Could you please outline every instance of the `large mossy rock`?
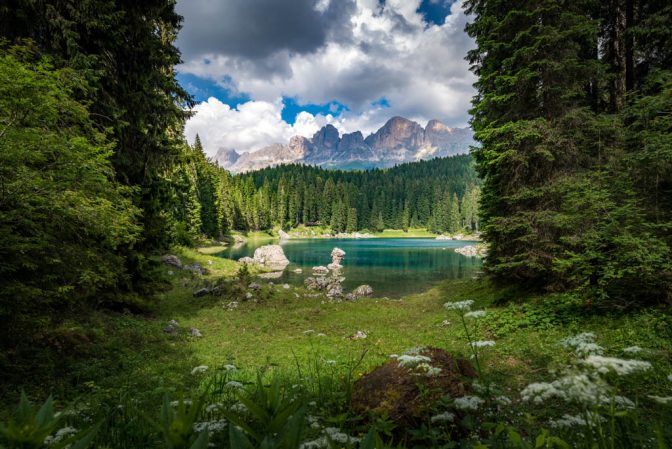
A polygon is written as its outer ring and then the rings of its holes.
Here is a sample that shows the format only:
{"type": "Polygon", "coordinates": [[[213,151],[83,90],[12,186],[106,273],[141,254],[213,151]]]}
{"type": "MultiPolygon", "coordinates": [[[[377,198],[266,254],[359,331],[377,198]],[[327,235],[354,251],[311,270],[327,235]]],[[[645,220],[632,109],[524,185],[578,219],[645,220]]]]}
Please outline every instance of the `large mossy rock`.
{"type": "Polygon", "coordinates": [[[379,416],[385,415],[401,426],[413,426],[430,415],[432,406],[445,396],[460,397],[469,393],[469,379],[477,378],[477,373],[469,361],[454,356],[441,349],[435,348],[425,348],[416,353],[431,360],[416,366],[405,366],[398,360],[393,358],[356,381],[354,387],[352,397],[352,410],[360,416],[365,417],[372,415],[379,416]],[[440,368],[438,374],[428,375],[426,365],[432,368],[440,368]]]}

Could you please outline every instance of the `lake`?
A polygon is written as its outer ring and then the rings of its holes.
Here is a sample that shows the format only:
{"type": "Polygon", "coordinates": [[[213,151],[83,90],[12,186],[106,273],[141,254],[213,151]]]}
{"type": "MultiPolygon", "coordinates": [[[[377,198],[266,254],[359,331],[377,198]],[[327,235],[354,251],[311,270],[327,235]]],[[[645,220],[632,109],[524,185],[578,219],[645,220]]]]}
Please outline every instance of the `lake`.
{"type": "MultiPolygon", "coordinates": [[[[374,290],[374,296],[397,298],[405,295],[424,291],[441,280],[467,278],[474,276],[481,268],[481,259],[473,257],[466,257],[454,252],[452,249],[476,243],[469,241],[437,240],[425,238],[373,238],[369,239],[295,239],[280,242],[285,254],[291,263],[285,271],[282,277],[272,282],[294,285],[301,285],[306,277],[311,276],[313,266],[326,265],[331,262],[330,253],[335,246],[347,252],[343,262],[342,276],[346,278],[343,283],[344,291],[349,291],[361,284],[370,284],[374,290]],[[296,274],[291,271],[297,268],[303,268],[303,274],[296,274]]],[[[269,244],[268,240],[250,240],[244,244],[233,246],[216,255],[236,260],[245,256],[252,256],[257,247],[269,244]]]]}

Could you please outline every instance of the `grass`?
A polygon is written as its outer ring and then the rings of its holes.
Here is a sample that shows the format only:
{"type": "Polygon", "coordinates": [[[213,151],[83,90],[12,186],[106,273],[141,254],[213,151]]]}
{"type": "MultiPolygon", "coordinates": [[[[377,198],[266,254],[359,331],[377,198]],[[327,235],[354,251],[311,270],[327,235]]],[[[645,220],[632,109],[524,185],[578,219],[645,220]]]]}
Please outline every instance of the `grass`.
{"type": "MultiPolygon", "coordinates": [[[[335,377],[348,374],[356,360],[365,354],[354,373],[355,379],[410,347],[433,346],[467,357],[470,352],[459,312],[446,310],[443,305],[446,301],[475,300],[474,308],[486,308],[487,317],[468,322],[474,340],[495,340],[496,346],[480,350],[479,358],[489,378],[516,401],[518,392],[529,383],[553,378],[553,370],[572,362],[575,356],[557,344],[562,338],[582,332],[593,332],[607,354],[628,358],[623,349],[634,345],[645,348],[645,357],[653,363],[655,369],[646,378],[625,385],[632,400],[645,400],[648,394],[671,396],[672,384],[666,377],[672,373],[672,314],[666,309],[651,309],[625,313],[599,313],[583,306],[578,298],[570,295],[533,295],[495,288],[484,280],[447,281],[425,292],[405,297],[400,300],[366,299],[350,302],[329,302],[323,297],[309,297],[303,289],[285,288],[259,281],[263,286],[255,301],[226,295],[195,298],[192,292],[220,277],[231,278],[240,267],[237,262],[211,256],[215,249],[175,248],[174,253],[187,263],[198,262],[210,271],[209,276],[201,277],[165,266],[160,269],[173,287],[157,294],[156,301],[147,314],[95,312],[64,322],[55,331],[61,349],[48,348],[54,360],[41,362],[47,353],[38,352],[31,362],[34,366],[31,375],[24,376],[26,390],[36,399],[43,399],[49,392],[66,403],[76,399],[90,404],[105,401],[119,401],[130,394],[139,407],[153,410],[163,394],[169,393],[174,397],[198,387],[200,381],[189,373],[194,366],[207,365],[213,369],[230,363],[239,367],[236,379],[253,385],[259,367],[282,374],[289,384],[298,382],[297,365],[302,370],[328,360],[336,362],[328,368],[335,377]],[[162,332],[170,320],[177,320],[181,330],[176,336],[162,332]],[[203,337],[189,337],[186,332],[191,327],[199,329],[203,337]],[[357,330],[367,333],[366,339],[350,339],[357,330]],[[232,301],[240,303],[236,309],[224,307],[232,301]]],[[[0,406],[0,419],[17,402],[20,384],[14,383],[3,387],[5,399],[0,406]]]]}

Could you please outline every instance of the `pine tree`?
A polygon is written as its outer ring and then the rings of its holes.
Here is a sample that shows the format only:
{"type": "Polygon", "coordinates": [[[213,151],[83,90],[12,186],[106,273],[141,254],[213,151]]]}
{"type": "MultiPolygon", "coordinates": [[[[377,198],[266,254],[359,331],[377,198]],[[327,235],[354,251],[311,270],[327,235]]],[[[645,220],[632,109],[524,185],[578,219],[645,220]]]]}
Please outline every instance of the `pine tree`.
{"type": "Polygon", "coordinates": [[[350,233],[355,232],[358,230],[357,223],[357,209],[352,207],[348,209],[346,231],[350,233]]]}

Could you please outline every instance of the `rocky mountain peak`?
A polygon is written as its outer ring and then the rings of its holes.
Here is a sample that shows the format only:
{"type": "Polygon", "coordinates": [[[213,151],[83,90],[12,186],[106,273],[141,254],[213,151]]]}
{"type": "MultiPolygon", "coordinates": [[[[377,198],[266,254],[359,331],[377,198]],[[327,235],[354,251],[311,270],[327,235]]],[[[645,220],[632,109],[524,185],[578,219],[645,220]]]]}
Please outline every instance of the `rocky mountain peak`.
{"type": "Polygon", "coordinates": [[[340,137],[339,132],[333,125],[329,124],[323,127],[317,132],[313,135],[312,142],[315,146],[322,147],[329,149],[336,149],[340,141],[340,137]]]}
{"type": "Polygon", "coordinates": [[[237,162],[240,157],[240,155],[236,150],[228,148],[220,147],[217,152],[214,159],[219,163],[221,167],[227,168],[231,166],[237,162]]]}

